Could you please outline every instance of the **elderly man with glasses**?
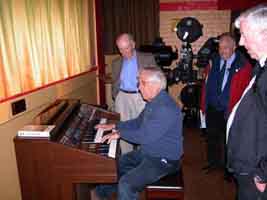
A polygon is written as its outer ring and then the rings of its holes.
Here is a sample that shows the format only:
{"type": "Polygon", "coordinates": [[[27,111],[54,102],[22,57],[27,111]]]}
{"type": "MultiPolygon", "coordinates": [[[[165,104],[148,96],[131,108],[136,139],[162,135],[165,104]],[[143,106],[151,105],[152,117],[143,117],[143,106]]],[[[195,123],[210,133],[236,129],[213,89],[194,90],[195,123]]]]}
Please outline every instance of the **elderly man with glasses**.
{"type": "Polygon", "coordinates": [[[152,67],[148,67],[141,70],[139,74],[139,89],[143,97],[147,102],[145,107],[141,114],[135,119],[120,122],[116,124],[97,125],[96,128],[103,128],[106,130],[114,129],[112,133],[103,137],[102,142],[106,141],[110,142],[113,139],[122,138],[126,140],[141,145],[138,149],[123,155],[121,157],[119,161],[119,180],[117,185],[101,185],[96,187],[96,194],[98,197],[105,198],[109,197],[112,192],[117,191],[118,199],[122,200],[133,200],[138,199],[139,192],[143,190],[147,184],[153,183],[165,175],[176,172],[180,167],[180,159],[183,153],[182,118],[181,110],[177,106],[174,100],[169,96],[165,90],[166,86],[166,79],[164,73],[158,68],[152,67]]]}

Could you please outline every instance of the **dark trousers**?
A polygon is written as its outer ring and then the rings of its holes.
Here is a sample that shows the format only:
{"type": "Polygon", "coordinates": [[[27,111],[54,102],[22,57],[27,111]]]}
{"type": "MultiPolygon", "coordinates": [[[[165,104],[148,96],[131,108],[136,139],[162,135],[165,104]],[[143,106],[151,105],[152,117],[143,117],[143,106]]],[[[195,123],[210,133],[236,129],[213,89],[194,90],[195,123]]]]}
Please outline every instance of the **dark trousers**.
{"type": "Polygon", "coordinates": [[[237,194],[237,200],[267,200],[267,192],[266,190],[262,193],[257,189],[252,176],[248,175],[235,175],[237,182],[238,186],[237,184],[238,189],[237,194]]]}
{"type": "Polygon", "coordinates": [[[118,184],[114,185],[103,185],[97,186],[96,191],[97,195],[101,197],[109,197],[113,192],[117,191],[118,195],[118,200],[137,200],[139,193],[144,189],[146,185],[157,181],[162,177],[175,172],[179,169],[180,165],[180,161],[175,161],[169,160],[162,158],[151,157],[143,154],[141,150],[135,150],[126,154],[122,155],[119,161],[119,180],[118,184]]]}
{"type": "Polygon", "coordinates": [[[225,147],[226,147],[225,143],[226,125],[226,121],[224,116],[224,112],[216,110],[213,106],[208,106],[206,114],[206,118],[207,130],[206,128],[207,134],[207,160],[209,164],[212,164],[219,167],[224,167],[225,163],[225,147]]]}

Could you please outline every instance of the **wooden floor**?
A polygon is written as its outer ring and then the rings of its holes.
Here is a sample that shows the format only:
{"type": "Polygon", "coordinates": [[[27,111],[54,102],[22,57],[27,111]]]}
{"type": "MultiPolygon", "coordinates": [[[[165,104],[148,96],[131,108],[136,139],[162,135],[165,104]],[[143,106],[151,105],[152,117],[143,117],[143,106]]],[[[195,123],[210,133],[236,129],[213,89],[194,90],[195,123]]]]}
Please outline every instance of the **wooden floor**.
{"type": "MultiPolygon", "coordinates": [[[[201,168],[206,164],[206,155],[205,151],[206,147],[206,143],[204,138],[200,136],[200,130],[195,128],[186,128],[184,132],[184,155],[183,166],[184,178],[185,196],[185,200],[235,200],[235,185],[232,181],[231,183],[225,181],[223,176],[223,172],[218,170],[217,171],[213,171],[208,174],[204,173],[201,168]]],[[[140,199],[145,200],[143,193],[140,199]]],[[[112,200],[116,199],[115,195],[112,200]]]]}
{"type": "Polygon", "coordinates": [[[227,182],[224,179],[222,171],[213,171],[206,175],[201,169],[206,163],[206,155],[205,151],[206,147],[206,143],[204,138],[200,137],[200,133],[199,129],[188,128],[185,129],[184,148],[184,160],[183,164],[185,187],[185,200],[235,200],[235,184],[227,182]]]}

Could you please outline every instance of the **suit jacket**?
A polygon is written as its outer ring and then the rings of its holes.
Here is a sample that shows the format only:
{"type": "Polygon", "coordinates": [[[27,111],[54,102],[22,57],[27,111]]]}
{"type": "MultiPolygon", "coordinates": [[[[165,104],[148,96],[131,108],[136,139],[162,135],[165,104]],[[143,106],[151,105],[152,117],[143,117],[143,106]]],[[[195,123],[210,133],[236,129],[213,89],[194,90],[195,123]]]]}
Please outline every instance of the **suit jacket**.
{"type": "MultiPolygon", "coordinates": [[[[240,52],[236,52],[236,57],[233,63],[231,68],[233,68],[232,71],[233,75],[228,78],[232,78],[228,82],[230,88],[228,98],[229,96],[226,113],[226,117],[231,111],[234,105],[237,103],[241,96],[244,90],[247,86],[251,78],[252,68],[252,67],[248,61],[240,52]]],[[[200,110],[204,113],[205,113],[207,108],[206,95],[206,88],[209,83],[205,82],[204,82],[202,86],[201,97],[200,110]]],[[[212,67],[208,66],[206,67],[208,76],[212,75],[212,67]]],[[[219,62],[219,58],[216,58],[217,62],[219,62]]],[[[211,87],[215,86],[211,84],[210,87],[211,87]]]]}
{"type": "MultiPolygon", "coordinates": [[[[267,142],[267,86],[267,69],[259,76],[258,74],[257,87],[251,87],[244,96],[241,101],[237,109],[231,126],[229,132],[227,147],[228,146],[227,152],[228,158],[228,168],[234,172],[238,174],[246,173],[252,176],[258,175],[267,183],[267,150],[266,146],[267,142]]],[[[257,65],[255,68],[259,68],[257,65]]],[[[264,66],[267,68],[267,65],[264,66]]]]}
{"type": "MultiPolygon", "coordinates": [[[[123,59],[122,57],[119,57],[112,62],[112,76],[113,80],[112,89],[112,95],[113,99],[115,99],[119,91],[120,83],[120,75],[122,67],[122,63],[123,59]]],[[[138,71],[144,67],[155,66],[156,66],[156,63],[153,55],[149,53],[144,53],[136,51],[137,63],[138,67],[138,71]]]]}

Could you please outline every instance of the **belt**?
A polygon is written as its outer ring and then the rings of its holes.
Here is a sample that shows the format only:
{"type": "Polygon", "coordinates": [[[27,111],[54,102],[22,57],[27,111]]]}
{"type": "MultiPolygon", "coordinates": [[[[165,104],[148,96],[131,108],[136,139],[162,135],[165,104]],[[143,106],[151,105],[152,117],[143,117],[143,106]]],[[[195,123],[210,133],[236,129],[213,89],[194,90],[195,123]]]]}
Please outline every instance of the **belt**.
{"type": "Polygon", "coordinates": [[[128,91],[121,89],[119,90],[125,93],[131,94],[135,94],[139,92],[137,91],[128,91]]]}

